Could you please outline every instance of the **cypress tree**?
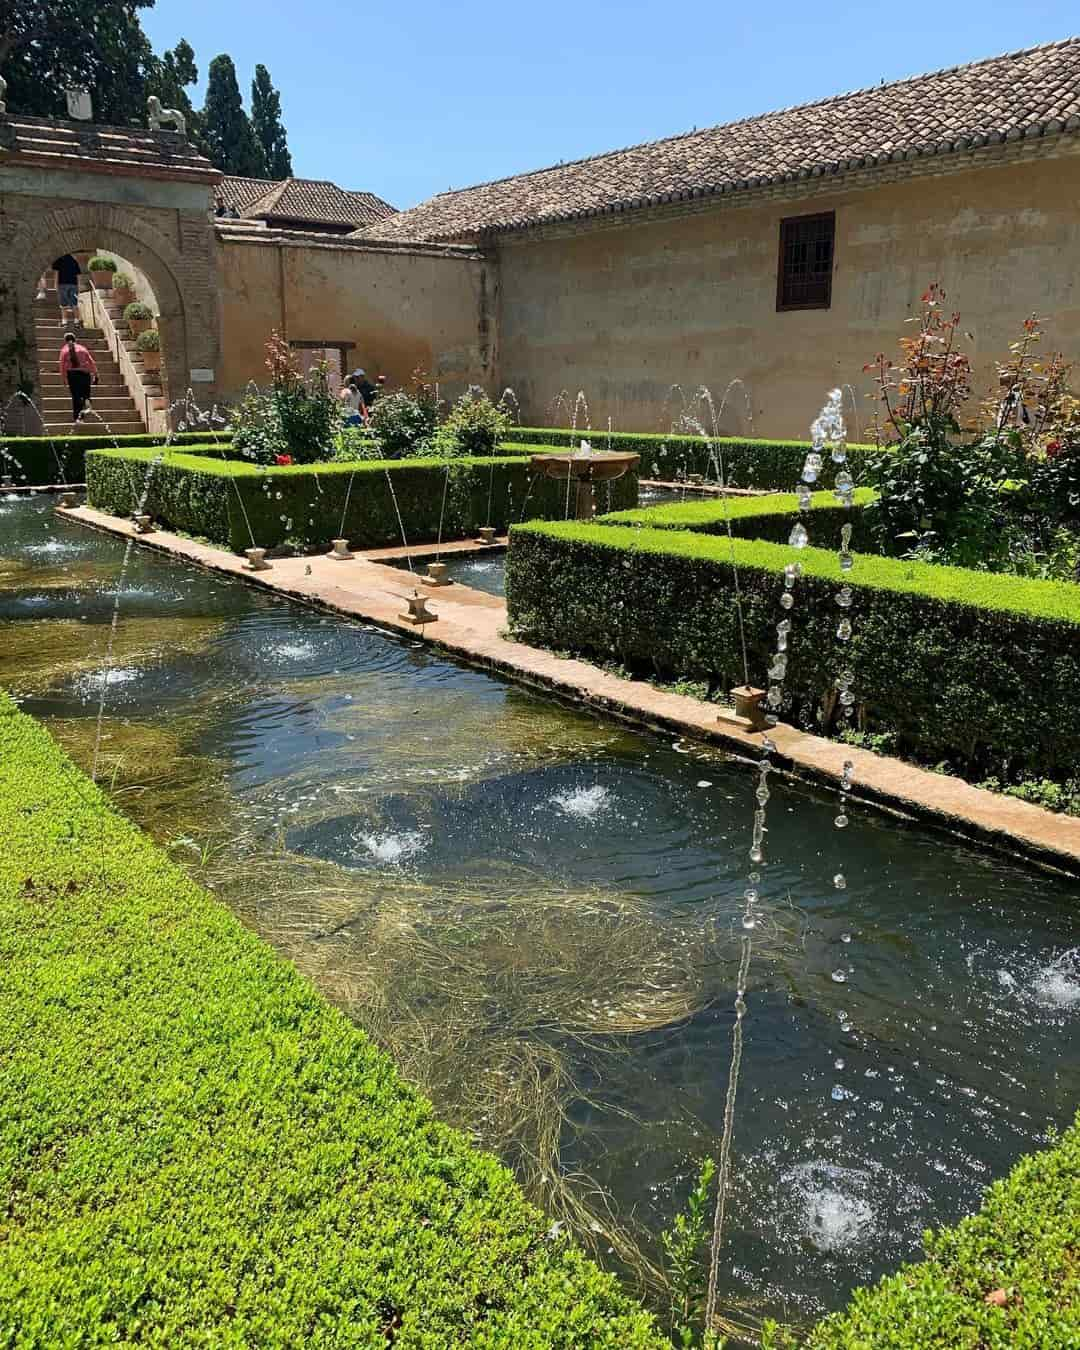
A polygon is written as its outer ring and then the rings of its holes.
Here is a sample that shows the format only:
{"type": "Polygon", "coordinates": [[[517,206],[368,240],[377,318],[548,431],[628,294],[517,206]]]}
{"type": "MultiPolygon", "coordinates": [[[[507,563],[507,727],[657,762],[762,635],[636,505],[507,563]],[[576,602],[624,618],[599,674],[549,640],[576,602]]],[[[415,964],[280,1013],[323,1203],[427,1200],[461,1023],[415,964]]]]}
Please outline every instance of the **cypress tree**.
{"type": "Polygon", "coordinates": [[[202,116],[202,132],[211,162],[224,173],[250,177],[266,177],[266,167],[262,152],[242,103],[234,65],[230,56],[223,54],[214,58],[209,67],[206,100],[202,116]]]}
{"type": "Polygon", "coordinates": [[[267,175],[275,180],[291,177],[293,172],[286,131],[281,121],[280,93],[273,87],[267,67],[257,63],[252,87],[251,108],[251,120],[255,136],[261,148],[267,175]]]}

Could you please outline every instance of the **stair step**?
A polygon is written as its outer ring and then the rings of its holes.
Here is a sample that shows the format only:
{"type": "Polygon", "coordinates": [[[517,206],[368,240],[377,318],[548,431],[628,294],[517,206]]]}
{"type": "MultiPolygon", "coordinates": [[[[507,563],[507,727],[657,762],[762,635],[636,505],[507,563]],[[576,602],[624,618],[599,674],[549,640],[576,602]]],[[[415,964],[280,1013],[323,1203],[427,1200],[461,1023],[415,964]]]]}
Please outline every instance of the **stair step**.
{"type": "MultiPolygon", "coordinates": [[[[92,401],[95,408],[101,412],[107,411],[132,415],[136,412],[134,404],[130,397],[101,395],[95,389],[92,401]]],[[[39,410],[47,417],[51,415],[61,416],[71,405],[70,398],[52,397],[45,396],[38,403],[39,410]]]]}
{"type": "Polygon", "coordinates": [[[102,422],[91,415],[84,423],[77,425],[69,421],[63,422],[45,421],[44,426],[45,434],[53,437],[87,435],[107,436],[111,434],[118,436],[144,434],[146,430],[140,420],[114,420],[106,416],[102,422]]]}

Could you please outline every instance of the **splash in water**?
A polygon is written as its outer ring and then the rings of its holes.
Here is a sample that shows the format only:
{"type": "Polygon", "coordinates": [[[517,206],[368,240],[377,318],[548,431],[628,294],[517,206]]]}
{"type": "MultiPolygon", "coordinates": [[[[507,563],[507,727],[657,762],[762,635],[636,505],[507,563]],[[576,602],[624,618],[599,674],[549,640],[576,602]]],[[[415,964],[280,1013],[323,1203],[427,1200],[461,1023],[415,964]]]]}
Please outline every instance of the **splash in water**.
{"type": "Polygon", "coordinates": [[[1031,986],[1035,1000],[1042,1006],[1062,1010],[1080,1009],[1080,946],[1062,953],[1036,974],[1031,986]]]}
{"type": "Polygon", "coordinates": [[[819,1161],[813,1161],[796,1166],[783,1178],[796,1205],[795,1217],[803,1238],[819,1250],[831,1253],[851,1247],[868,1235],[873,1228],[874,1212],[868,1198],[872,1188],[872,1178],[867,1171],[845,1168],[819,1161]]]}
{"type": "Polygon", "coordinates": [[[365,833],[360,835],[359,841],[372,857],[378,862],[393,866],[400,865],[421,853],[427,845],[427,838],[421,831],[401,832],[365,833]]]}
{"type": "Polygon", "coordinates": [[[583,820],[594,820],[608,808],[611,802],[610,789],[600,785],[569,790],[555,795],[549,800],[566,815],[583,820]]]}

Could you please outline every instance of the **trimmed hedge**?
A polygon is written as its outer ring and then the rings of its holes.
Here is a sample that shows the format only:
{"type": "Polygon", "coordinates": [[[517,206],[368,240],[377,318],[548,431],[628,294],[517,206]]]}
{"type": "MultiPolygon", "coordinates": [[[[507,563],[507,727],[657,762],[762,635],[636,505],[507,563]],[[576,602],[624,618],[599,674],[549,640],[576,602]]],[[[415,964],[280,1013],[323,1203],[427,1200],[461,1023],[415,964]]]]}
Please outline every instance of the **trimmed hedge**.
{"type": "MultiPolygon", "coordinates": [[[[706,498],[610,513],[597,518],[597,523],[726,535],[730,524],[732,535],[786,543],[799,510],[796,494],[778,494],[754,498],[706,498]]],[[[877,496],[871,488],[857,488],[854,494],[854,510],[844,509],[832,491],[813,493],[809,510],[804,516],[811,539],[821,545],[839,548],[842,525],[852,523],[852,548],[873,550],[877,547],[865,523],[863,509],[877,496]]]]}
{"type": "MultiPolygon", "coordinates": [[[[161,524],[203,537],[239,552],[255,543],[266,549],[288,548],[306,552],[327,550],[341,532],[343,512],[345,534],[355,547],[368,548],[402,543],[402,527],[410,543],[437,539],[445,492],[444,539],[464,537],[489,523],[501,531],[522,517],[560,519],[566,512],[566,485],[534,473],[520,456],[465,458],[449,462],[431,459],[372,461],[259,468],[247,462],[170,450],[150,472],[144,510],[161,524]]],[[[87,458],[88,503],[101,510],[123,516],[132,513],[157,454],[151,449],[130,451],[98,450],[87,458]]],[[[630,505],[637,500],[637,477],[630,474],[610,485],[612,505],[630,505]]]]}
{"type": "Polygon", "coordinates": [[[605,1347],[656,1350],[666,1344],[651,1319],[571,1243],[549,1237],[548,1219],[527,1203],[507,1169],[435,1119],[431,1105],[399,1078],[389,1058],[296,972],[114,810],[39,726],[0,694],[0,810],[6,829],[0,864],[0,1096],[0,1166],[6,1211],[0,1248],[0,1340],[12,1346],[110,1345],[351,1346],[605,1347]]]}
{"type": "MultiPolygon", "coordinates": [[[[1009,1176],[991,1186],[979,1211],[952,1228],[925,1235],[926,1261],[906,1266],[871,1289],[857,1290],[848,1308],[821,1321],[803,1343],[805,1350],[855,1350],[862,1347],[894,1347],[898,1350],[1016,1350],[1017,1346],[1037,1350],[1080,1346],[1080,1116],[1055,1147],[1023,1158],[1009,1176]]],[[[775,1331],[764,1338],[764,1350],[775,1350],[795,1344],[775,1331]]]]}
{"type": "MultiPolygon", "coordinates": [[[[640,476],[649,479],[673,480],[679,471],[716,477],[716,470],[711,461],[710,446],[717,447],[723,457],[725,480],[736,486],[788,490],[799,480],[806,454],[811,448],[809,442],[744,438],[718,438],[708,443],[697,436],[540,428],[514,427],[510,433],[515,443],[526,445],[576,446],[581,439],[588,439],[595,448],[641,453],[640,476]]],[[[848,446],[848,468],[858,481],[870,455],[878,452],[876,446],[853,444],[848,446]]]]}
{"type": "Polygon", "coordinates": [[[946,757],[980,770],[1005,774],[1027,768],[1047,776],[1074,774],[1080,751],[1080,587],[1068,583],[1037,581],[862,555],[851,573],[841,574],[836,553],[815,548],[795,551],[777,543],[666,530],[562,522],[516,526],[512,531],[507,574],[508,615],[515,634],[527,641],[653,669],[663,675],[709,679],[724,689],[743,682],[732,564],[737,566],[752,677],[762,681],[774,650],[783,568],[797,557],[806,573],[797,584],[786,691],[794,698],[782,716],[812,726],[820,702],[833,686],[841,659],[856,672],[853,687],[865,710],[867,730],[879,725],[898,732],[904,746],[932,762],[946,757]],[[845,648],[838,645],[836,595],[842,580],[854,590],[854,638],[845,648]]]}
{"type": "MultiPolygon", "coordinates": [[[[85,456],[89,451],[117,446],[123,449],[164,445],[164,438],[147,434],[117,436],[80,434],[66,437],[0,437],[0,470],[11,472],[19,485],[44,486],[61,482],[85,482],[86,471],[85,456]]],[[[232,433],[202,432],[177,433],[171,443],[185,446],[198,444],[210,447],[211,443],[229,444],[232,433]]]]}

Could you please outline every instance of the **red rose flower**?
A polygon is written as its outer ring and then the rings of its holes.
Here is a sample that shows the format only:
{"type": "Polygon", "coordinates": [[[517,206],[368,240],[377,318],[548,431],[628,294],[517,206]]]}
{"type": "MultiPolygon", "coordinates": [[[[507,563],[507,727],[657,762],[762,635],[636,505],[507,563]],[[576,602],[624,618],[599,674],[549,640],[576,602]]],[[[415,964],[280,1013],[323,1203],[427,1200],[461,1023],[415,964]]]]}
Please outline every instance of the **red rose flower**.
{"type": "Polygon", "coordinates": [[[1048,458],[1054,458],[1058,456],[1062,449],[1062,441],[1054,439],[1046,444],[1046,453],[1048,458]]]}
{"type": "Polygon", "coordinates": [[[279,454],[275,456],[275,463],[280,466],[287,466],[292,464],[293,462],[291,455],[287,454],[279,454]]]}

